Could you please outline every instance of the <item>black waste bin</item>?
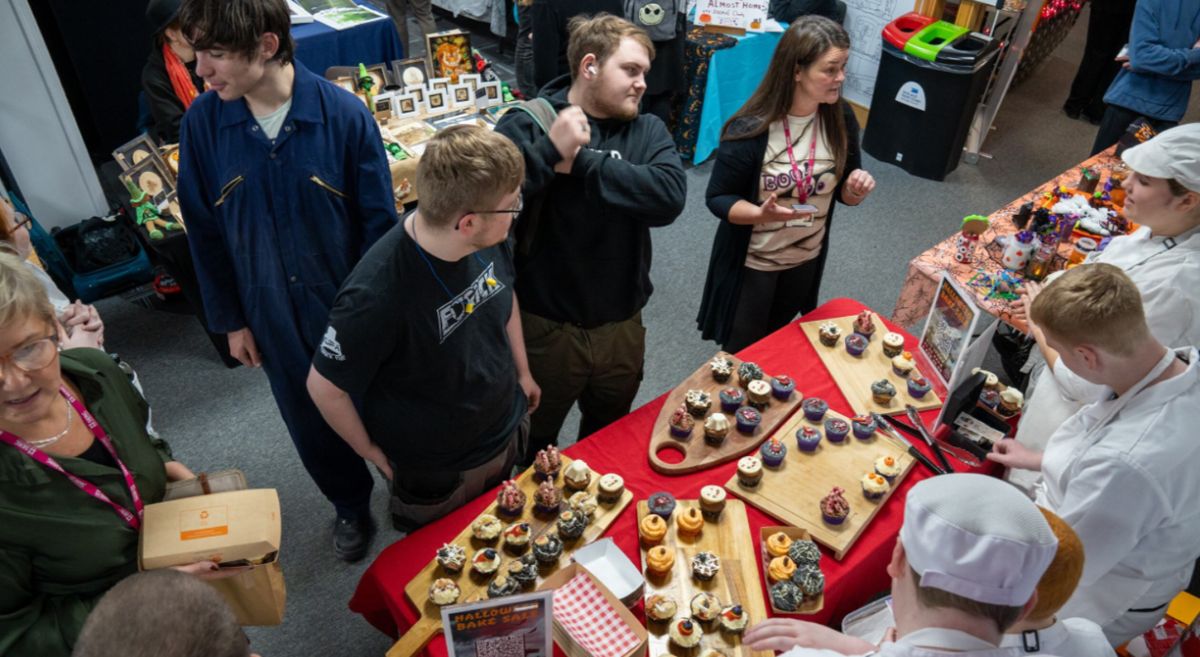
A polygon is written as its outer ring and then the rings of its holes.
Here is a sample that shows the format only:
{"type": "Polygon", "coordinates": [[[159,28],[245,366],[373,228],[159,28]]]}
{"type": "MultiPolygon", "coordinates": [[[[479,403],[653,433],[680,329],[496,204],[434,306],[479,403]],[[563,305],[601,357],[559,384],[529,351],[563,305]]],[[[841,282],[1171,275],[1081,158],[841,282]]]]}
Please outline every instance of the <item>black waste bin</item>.
{"type": "Polygon", "coordinates": [[[915,176],[939,181],[956,168],[978,104],[985,89],[998,48],[992,38],[976,33],[966,33],[940,48],[933,61],[911,55],[895,47],[885,38],[867,126],[863,139],[863,149],[879,160],[897,165],[915,176]]]}

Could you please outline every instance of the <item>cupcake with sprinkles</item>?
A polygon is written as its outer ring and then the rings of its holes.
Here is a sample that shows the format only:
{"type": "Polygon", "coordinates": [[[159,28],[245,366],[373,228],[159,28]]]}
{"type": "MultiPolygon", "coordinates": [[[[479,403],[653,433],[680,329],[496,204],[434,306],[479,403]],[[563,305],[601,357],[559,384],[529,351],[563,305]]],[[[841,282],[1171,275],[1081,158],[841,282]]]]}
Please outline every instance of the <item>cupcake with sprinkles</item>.
{"type": "Polygon", "coordinates": [[[814,427],[805,425],[796,430],[797,445],[800,450],[804,452],[812,452],[816,450],[821,442],[822,436],[821,432],[814,427]]]}
{"type": "Polygon", "coordinates": [[[746,387],[750,381],[763,379],[764,374],[760,366],[756,363],[747,361],[738,366],[738,373],[739,383],[742,387],[746,387]]]}
{"type": "Polygon", "coordinates": [[[860,440],[867,440],[872,438],[877,428],[877,424],[873,416],[867,415],[860,415],[852,418],[851,421],[852,430],[855,437],[860,440]]]}
{"type": "Polygon", "coordinates": [[[825,420],[824,427],[826,436],[831,443],[840,443],[844,441],[851,430],[850,424],[845,419],[834,417],[830,417],[825,420]]]}
{"type": "Polygon", "coordinates": [[[868,346],[868,342],[866,338],[856,333],[853,333],[845,338],[844,343],[845,348],[848,353],[853,356],[861,356],[868,346]]]}
{"type": "Polygon", "coordinates": [[[728,358],[718,355],[713,358],[709,363],[710,370],[714,380],[720,383],[727,382],[731,376],[733,369],[733,362],[728,358]]]}
{"type": "Polygon", "coordinates": [[[690,437],[694,427],[695,421],[693,417],[686,406],[682,404],[673,411],[668,421],[668,424],[671,436],[681,439],[686,439],[690,437]]]}
{"type": "Polygon", "coordinates": [[[771,385],[772,393],[776,399],[783,401],[789,400],[794,392],[796,387],[795,383],[790,376],[784,375],[778,375],[772,379],[771,385]]]}
{"type": "Polygon", "coordinates": [[[742,406],[745,401],[745,394],[740,388],[728,387],[719,392],[719,397],[720,405],[723,411],[728,413],[732,413],[742,406]]]}
{"type": "Polygon", "coordinates": [[[747,435],[752,435],[762,421],[762,414],[757,410],[750,407],[741,407],[735,414],[737,430],[741,433],[747,435]]]}
{"type": "Polygon", "coordinates": [[[760,455],[764,466],[773,468],[777,468],[781,466],[786,455],[787,448],[778,438],[772,437],[761,446],[760,455]]]}
{"type": "Polygon", "coordinates": [[[813,397],[804,400],[802,404],[803,411],[806,419],[811,422],[817,423],[821,422],[829,408],[827,402],[820,398],[813,397]]]}
{"type": "Polygon", "coordinates": [[[844,496],[844,489],[834,486],[830,493],[820,500],[819,505],[822,515],[823,520],[828,524],[833,525],[841,525],[849,515],[850,511],[850,506],[844,496]]]}

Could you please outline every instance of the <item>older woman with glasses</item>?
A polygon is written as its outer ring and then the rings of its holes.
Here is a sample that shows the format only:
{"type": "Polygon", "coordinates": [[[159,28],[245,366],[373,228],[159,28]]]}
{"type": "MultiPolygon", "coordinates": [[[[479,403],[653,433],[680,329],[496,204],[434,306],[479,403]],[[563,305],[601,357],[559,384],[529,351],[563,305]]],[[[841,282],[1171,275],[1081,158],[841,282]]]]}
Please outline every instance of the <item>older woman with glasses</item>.
{"type": "MultiPolygon", "coordinates": [[[[173,459],[167,443],[147,433],[148,405],[113,358],[96,349],[60,349],[56,316],[40,282],[18,256],[0,252],[0,528],[0,654],[52,656],[68,654],[95,600],[121,579],[137,571],[137,547],[143,506],[162,500],[167,482],[194,477],[189,469],[173,459]]],[[[198,574],[217,568],[213,563],[186,566],[184,570],[198,574]]]]}

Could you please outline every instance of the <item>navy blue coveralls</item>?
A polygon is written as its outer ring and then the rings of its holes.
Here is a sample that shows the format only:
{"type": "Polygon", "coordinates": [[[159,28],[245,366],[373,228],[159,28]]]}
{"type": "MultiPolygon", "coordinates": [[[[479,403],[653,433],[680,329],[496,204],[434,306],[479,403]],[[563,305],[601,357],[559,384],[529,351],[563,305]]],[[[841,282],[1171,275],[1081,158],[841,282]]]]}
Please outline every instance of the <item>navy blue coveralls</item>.
{"type": "Polygon", "coordinates": [[[362,254],[397,221],[390,173],[378,127],[361,100],[318,77],[296,61],[291,109],[274,142],[266,137],[243,98],[223,103],[214,91],[202,94],[183,116],[178,193],[209,325],[214,332],[226,333],[249,327],[256,341],[277,404],[304,465],[324,495],[336,506],[339,517],[358,519],[368,512],[372,480],[364,461],[323,420],[306,390],[306,379],[315,349],[320,344],[337,291],[362,254]]]}

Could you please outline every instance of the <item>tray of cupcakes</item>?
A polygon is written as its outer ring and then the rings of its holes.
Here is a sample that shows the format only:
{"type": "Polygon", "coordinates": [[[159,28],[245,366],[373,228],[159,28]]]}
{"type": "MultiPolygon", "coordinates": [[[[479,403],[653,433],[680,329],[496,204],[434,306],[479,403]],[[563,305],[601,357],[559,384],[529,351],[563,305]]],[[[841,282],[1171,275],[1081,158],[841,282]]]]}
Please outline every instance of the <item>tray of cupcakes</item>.
{"type": "Polygon", "coordinates": [[[917,346],[915,338],[906,339],[902,334],[886,330],[872,311],[862,311],[859,315],[803,322],[799,325],[856,414],[880,413],[886,415],[905,411],[905,407],[910,404],[919,410],[941,408],[942,401],[932,381],[922,374],[914,356],[917,346]]]}
{"type": "Polygon", "coordinates": [[[661,474],[676,475],[699,471],[734,459],[756,447],[792,413],[803,397],[792,378],[783,373],[767,374],[757,363],[741,361],[725,352],[718,352],[709,362],[701,367],[669,393],[652,430],[648,456],[652,468],[661,474]],[[665,451],[682,455],[678,462],[669,462],[662,456],[665,451]]]}
{"type": "Polygon", "coordinates": [[[760,529],[760,540],[763,569],[768,581],[768,592],[772,610],[777,614],[813,614],[823,610],[825,577],[820,567],[821,553],[816,543],[812,541],[807,531],[801,528],[786,526],[765,526],[760,529]]]}
{"type": "Polygon", "coordinates": [[[632,499],[632,493],[626,490],[621,475],[593,472],[583,460],[572,460],[551,447],[538,453],[533,466],[501,486],[495,500],[451,541],[437,550],[425,567],[405,587],[406,596],[421,612],[421,618],[388,654],[402,657],[419,652],[441,629],[440,606],[529,592],[570,562],[570,554],[600,537],[632,499]]]}
{"type": "Polygon", "coordinates": [[[647,578],[644,592],[648,634],[649,657],[696,655],[735,657],[769,657],[771,652],[753,652],[740,641],[745,628],[767,618],[757,566],[757,551],[749,532],[745,506],[740,500],[728,499],[721,486],[703,486],[699,500],[677,500],[667,493],[656,493],[637,505],[643,569],[647,578]]]}

